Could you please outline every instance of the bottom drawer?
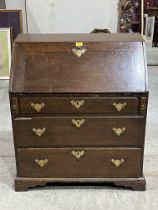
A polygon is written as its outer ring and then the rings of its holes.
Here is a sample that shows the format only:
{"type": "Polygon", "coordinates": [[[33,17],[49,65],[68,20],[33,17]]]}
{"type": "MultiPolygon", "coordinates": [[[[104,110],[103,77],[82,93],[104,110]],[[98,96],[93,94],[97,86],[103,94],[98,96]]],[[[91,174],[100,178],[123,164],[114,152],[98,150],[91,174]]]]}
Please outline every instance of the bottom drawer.
{"type": "Polygon", "coordinates": [[[18,149],[17,155],[18,161],[17,159],[18,167],[18,176],[27,177],[52,178],[106,178],[111,177],[115,178],[126,177],[140,177],[142,174],[141,165],[141,149],[135,148],[116,148],[118,149],[110,148],[42,148],[33,148],[29,149],[18,149]]]}

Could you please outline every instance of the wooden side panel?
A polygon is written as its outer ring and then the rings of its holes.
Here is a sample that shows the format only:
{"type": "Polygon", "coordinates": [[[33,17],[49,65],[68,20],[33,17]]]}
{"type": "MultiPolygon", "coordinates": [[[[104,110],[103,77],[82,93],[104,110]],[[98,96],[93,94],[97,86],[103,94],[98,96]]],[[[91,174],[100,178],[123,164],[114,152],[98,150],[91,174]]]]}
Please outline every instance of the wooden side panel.
{"type": "Polygon", "coordinates": [[[10,108],[13,114],[19,114],[19,103],[18,96],[10,96],[10,108]]]}

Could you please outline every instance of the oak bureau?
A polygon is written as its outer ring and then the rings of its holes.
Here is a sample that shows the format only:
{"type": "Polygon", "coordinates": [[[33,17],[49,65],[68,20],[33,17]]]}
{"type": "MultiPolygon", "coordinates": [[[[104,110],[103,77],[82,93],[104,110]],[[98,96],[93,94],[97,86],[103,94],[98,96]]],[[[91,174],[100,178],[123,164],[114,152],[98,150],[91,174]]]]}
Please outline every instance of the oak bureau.
{"type": "Polygon", "coordinates": [[[145,190],[146,184],[143,174],[143,166],[144,146],[147,106],[148,99],[147,72],[144,43],[140,35],[136,34],[58,34],[54,35],[19,35],[14,44],[11,69],[10,88],[10,102],[12,118],[17,171],[17,176],[15,180],[15,191],[24,191],[31,187],[40,186],[50,183],[100,183],[102,184],[111,183],[118,186],[128,187],[134,190],[145,190]]]}

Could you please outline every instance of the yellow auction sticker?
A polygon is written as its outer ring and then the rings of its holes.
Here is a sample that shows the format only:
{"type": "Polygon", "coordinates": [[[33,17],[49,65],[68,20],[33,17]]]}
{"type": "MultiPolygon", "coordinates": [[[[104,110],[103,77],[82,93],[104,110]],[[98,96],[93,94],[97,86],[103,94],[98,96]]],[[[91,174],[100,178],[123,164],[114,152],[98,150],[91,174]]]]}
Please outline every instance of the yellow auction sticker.
{"type": "Polygon", "coordinates": [[[76,47],[82,47],[83,46],[83,42],[76,42],[76,47]]]}

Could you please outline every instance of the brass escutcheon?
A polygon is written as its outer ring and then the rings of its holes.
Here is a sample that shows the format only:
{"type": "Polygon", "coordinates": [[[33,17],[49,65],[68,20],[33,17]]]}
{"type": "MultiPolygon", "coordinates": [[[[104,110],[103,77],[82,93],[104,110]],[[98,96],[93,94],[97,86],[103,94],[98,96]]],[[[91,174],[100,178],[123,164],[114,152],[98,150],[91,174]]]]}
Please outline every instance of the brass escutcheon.
{"type": "Polygon", "coordinates": [[[119,159],[121,160],[117,159],[111,159],[111,162],[116,166],[114,167],[119,167],[123,164],[124,160],[125,159],[119,159]]]}
{"type": "Polygon", "coordinates": [[[78,120],[72,119],[72,121],[73,125],[74,125],[78,128],[79,128],[85,123],[85,119],[80,119],[82,120],[76,119],[78,120]]]}
{"type": "Polygon", "coordinates": [[[81,47],[76,47],[78,48],[72,49],[72,53],[78,57],[79,58],[84,54],[85,54],[86,51],[87,50],[81,47]]]}
{"type": "Polygon", "coordinates": [[[39,159],[41,160],[35,159],[35,161],[40,167],[44,167],[48,162],[48,159],[39,159]]]}
{"type": "Polygon", "coordinates": [[[15,103],[12,107],[13,110],[16,110],[16,106],[15,103]]]}
{"type": "Polygon", "coordinates": [[[38,112],[39,112],[44,108],[45,104],[43,103],[31,103],[31,107],[37,111],[38,112]]]}
{"type": "Polygon", "coordinates": [[[40,137],[45,133],[46,129],[47,128],[33,128],[32,131],[39,137],[40,137]]]}
{"type": "Polygon", "coordinates": [[[74,101],[76,100],[71,100],[71,103],[76,109],[80,109],[83,105],[85,102],[84,100],[78,100],[74,101]]]}
{"type": "Polygon", "coordinates": [[[141,106],[141,109],[145,109],[145,105],[143,103],[141,106]]]}
{"type": "Polygon", "coordinates": [[[72,151],[72,154],[75,158],[80,159],[84,154],[85,156],[85,151],[72,151]]]}
{"type": "Polygon", "coordinates": [[[126,103],[115,103],[114,101],[113,105],[115,109],[119,112],[123,110],[123,108],[124,110],[127,105],[126,103]]]}
{"type": "Polygon", "coordinates": [[[114,133],[115,134],[118,136],[120,136],[125,132],[126,128],[122,127],[123,128],[114,128],[116,127],[112,128],[112,130],[114,133]]]}

